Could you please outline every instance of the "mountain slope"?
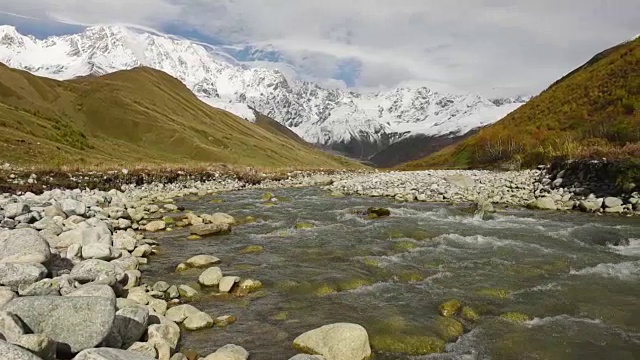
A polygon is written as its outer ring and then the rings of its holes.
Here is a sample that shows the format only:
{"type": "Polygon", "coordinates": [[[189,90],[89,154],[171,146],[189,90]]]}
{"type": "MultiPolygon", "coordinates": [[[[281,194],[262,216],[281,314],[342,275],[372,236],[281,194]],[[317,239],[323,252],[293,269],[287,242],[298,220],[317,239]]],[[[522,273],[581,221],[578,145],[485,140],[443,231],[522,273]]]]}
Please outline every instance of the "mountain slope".
{"type": "Polygon", "coordinates": [[[162,72],[144,67],[114,73],[100,77],[88,77],[62,82],[36,76],[0,65],[0,160],[18,163],[55,166],[62,165],[142,163],[168,165],[173,164],[222,163],[274,168],[290,167],[311,168],[325,167],[340,168],[358,165],[341,158],[326,154],[285,136],[274,130],[269,131],[225,111],[213,108],[202,102],[179,81],[162,72]]]}
{"type": "Polygon", "coordinates": [[[405,88],[367,94],[324,88],[312,83],[300,81],[290,82],[278,71],[258,68],[244,68],[227,55],[222,48],[217,48],[168,35],[162,36],[121,27],[91,27],[82,33],[39,40],[19,34],[13,27],[0,26],[0,60],[9,66],[29,71],[35,74],[61,80],[93,74],[98,75],[144,65],[163,71],[177,78],[203,100],[213,106],[225,109],[251,121],[256,121],[252,108],[276,120],[292,130],[307,141],[340,150],[354,157],[366,159],[395,142],[414,135],[439,136],[455,136],[462,135],[477,127],[493,123],[521,105],[522,101],[493,102],[476,95],[453,95],[435,92],[427,88],[405,88]]]}
{"type": "Polygon", "coordinates": [[[558,158],[572,158],[624,156],[640,157],[640,39],[638,38],[606,50],[553,84],[545,91],[494,125],[488,126],[466,140],[429,157],[404,165],[403,169],[415,169],[429,167],[471,167],[494,166],[499,164],[532,166],[558,158]]]}

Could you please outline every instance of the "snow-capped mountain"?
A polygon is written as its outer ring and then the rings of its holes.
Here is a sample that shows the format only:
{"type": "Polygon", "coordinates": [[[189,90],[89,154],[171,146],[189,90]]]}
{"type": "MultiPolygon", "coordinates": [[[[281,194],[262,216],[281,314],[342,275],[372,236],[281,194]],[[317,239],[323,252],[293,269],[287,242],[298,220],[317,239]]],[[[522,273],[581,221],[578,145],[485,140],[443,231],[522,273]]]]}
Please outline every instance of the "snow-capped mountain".
{"type": "Polygon", "coordinates": [[[513,101],[503,100],[494,102],[477,95],[454,95],[435,92],[425,87],[396,89],[391,91],[363,94],[347,91],[323,88],[313,83],[301,81],[289,81],[277,70],[245,67],[219,48],[169,35],[118,26],[90,27],[80,34],[52,37],[42,40],[20,34],[12,26],[0,26],[0,61],[12,67],[23,69],[38,75],[62,80],[91,74],[99,75],[140,66],[148,66],[165,72],[179,79],[197,95],[212,106],[219,107],[252,121],[255,117],[252,108],[273,118],[291,129],[307,141],[333,147],[337,145],[355,142],[379,144],[378,149],[401,139],[414,135],[440,136],[445,135],[461,135],[475,128],[495,122],[522,104],[519,100],[513,101]]]}

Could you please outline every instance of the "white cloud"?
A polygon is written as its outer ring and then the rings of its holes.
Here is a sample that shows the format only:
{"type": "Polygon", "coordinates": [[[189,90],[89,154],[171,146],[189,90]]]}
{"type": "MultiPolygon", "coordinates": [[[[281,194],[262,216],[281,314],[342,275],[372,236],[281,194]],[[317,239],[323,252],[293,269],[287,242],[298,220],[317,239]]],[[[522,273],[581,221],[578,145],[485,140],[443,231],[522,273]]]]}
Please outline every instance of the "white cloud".
{"type": "Polygon", "coordinates": [[[623,0],[447,0],[303,0],[109,0],[0,0],[0,9],[25,16],[48,17],[82,23],[132,23],[161,29],[169,25],[192,29],[230,41],[255,44],[271,44],[284,52],[298,70],[302,69],[308,76],[329,79],[343,59],[356,58],[361,64],[357,87],[389,87],[404,83],[423,82],[437,88],[453,91],[475,91],[490,95],[536,92],[586,60],[595,53],[637,34],[640,21],[640,2],[623,0]]]}

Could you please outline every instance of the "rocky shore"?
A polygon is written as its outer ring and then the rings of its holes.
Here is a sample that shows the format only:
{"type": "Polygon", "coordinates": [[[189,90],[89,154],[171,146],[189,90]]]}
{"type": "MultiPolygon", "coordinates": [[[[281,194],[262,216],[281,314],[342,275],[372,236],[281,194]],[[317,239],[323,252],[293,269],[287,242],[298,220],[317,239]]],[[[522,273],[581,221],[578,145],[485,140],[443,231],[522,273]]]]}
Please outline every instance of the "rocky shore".
{"type": "MultiPolygon", "coordinates": [[[[198,358],[193,354],[181,354],[180,339],[182,331],[194,331],[235,321],[229,314],[215,318],[188,303],[199,291],[185,284],[145,283],[138,268],[157,252],[158,243],[146,236],[151,232],[168,231],[175,227],[189,227],[193,239],[228,233],[233,227],[244,221],[223,213],[197,214],[186,212],[174,204],[174,199],[187,196],[199,196],[242,189],[311,186],[322,186],[336,197],[351,194],[376,197],[392,197],[400,201],[461,202],[477,203],[477,211],[492,212],[495,205],[520,206],[549,210],[576,210],[607,213],[640,214],[640,197],[635,187],[627,186],[632,192],[620,192],[614,198],[571,179],[567,170],[557,169],[548,172],[542,169],[518,172],[448,171],[350,173],[297,173],[284,178],[248,182],[224,175],[205,179],[195,178],[162,182],[121,184],[118,190],[45,189],[39,195],[29,192],[1,194],[0,200],[0,353],[7,359],[145,360],[150,359],[175,360],[198,358]]],[[[339,323],[312,330],[295,339],[293,346],[302,353],[319,355],[298,355],[292,359],[368,359],[371,353],[367,332],[360,325],[339,323]]],[[[183,260],[176,270],[199,269],[198,283],[219,293],[247,294],[260,288],[260,280],[225,275],[218,265],[221,261],[210,253],[183,260]]],[[[249,358],[249,352],[238,345],[230,344],[203,358],[209,360],[249,358]]],[[[30,176],[25,183],[32,184],[39,182],[37,176],[30,176]]],[[[16,176],[15,181],[26,181],[16,176]]]]}
{"type": "MultiPolygon", "coordinates": [[[[566,170],[561,167],[550,169],[543,168],[535,170],[501,172],[473,170],[438,170],[407,172],[394,172],[342,175],[326,188],[335,196],[354,195],[377,197],[391,197],[401,201],[445,202],[450,203],[475,203],[486,209],[492,209],[494,205],[526,207],[543,210],[576,210],[585,212],[640,215],[640,189],[634,184],[627,184],[627,189],[620,189],[603,178],[595,181],[575,181],[575,171],[566,170]]],[[[590,175],[581,175],[588,179],[590,175]]]]}

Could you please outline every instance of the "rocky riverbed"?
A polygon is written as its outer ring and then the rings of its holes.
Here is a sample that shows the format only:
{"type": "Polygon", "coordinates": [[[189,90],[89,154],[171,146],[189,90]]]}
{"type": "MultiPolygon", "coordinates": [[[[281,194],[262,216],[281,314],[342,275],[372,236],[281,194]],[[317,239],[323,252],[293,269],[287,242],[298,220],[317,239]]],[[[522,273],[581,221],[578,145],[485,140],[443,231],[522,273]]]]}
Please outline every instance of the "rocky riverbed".
{"type": "MultiPolygon", "coordinates": [[[[140,270],[162,249],[156,235],[188,228],[190,240],[227,235],[236,227],[257,221],[253,216],[238,217],[222,212],[191,212],[175,200],[204,198],[216,194],[240,190],[323,186],[336,198],[351,194],[394,198],[403,202],[441,202],[458,203],[475,202],[479,217],[495,212],[494,206],[526,206],[543,209],[581,209],[585,211],[632,214],[638,211],[638,193],[609,197],[588,193],[583,189],[564,189],[556,173],[550,179],[541,171],[504,172],[470,171],[428,171],[408,173],[378,173],[298,174],[278,180],[265,179],[250,183],[228,176],[126,185],[111,190],[51,189],[38,193],[5,193],[0,198],[0,331],[4,339],[0,341],[0,353],[7,359],[143,360],[148,359],[176,360],[197,358],[194,352],[181,353],[181,340],[185,331],[199,331],[216,326],[225,327],[236,320],[231,313],[214,317],[190,304],[206,288],[209,295],[242,297],[260,290],[261,280],[229,274],[218,266],[220,259],[209,252],[193,254],[178,265],[175,271],[198,271],[197,284],[171,283],[158,279],[148,283],[140,270]]],[[[337,322],[308,329],[293,341],[293,346],[302,353],[322,355],[297,355],[294,359],[368,359],[371,354],[367,329],[355,323],[337,322]]],[[[442,304],[440,311],[444,320],[437,326],[457,333],[472,314],[460,304],[442,304]]],[[[239,346],[227,343],[203,359],[248,359],[250,352],[239,346]]],[[[370,208],[355,214],[371,221],[391,214],[385,209],[370,208]]],[[[258,202],[265,207],[276,206],[284,200],[266,191],[258,202]]],[[[430,338],[426,347],[434,351],[444,351],[443,339],[430,338]]],[[[43,180],[30,175],[26,180],[15,176],[11,179],[33,184],[43,180]]],[[[242,250],[249,254],[262,251],[258,245],[242,250]]],[[[312,228],[314,223],[297,223],[295,229],[312,228]]]]}

